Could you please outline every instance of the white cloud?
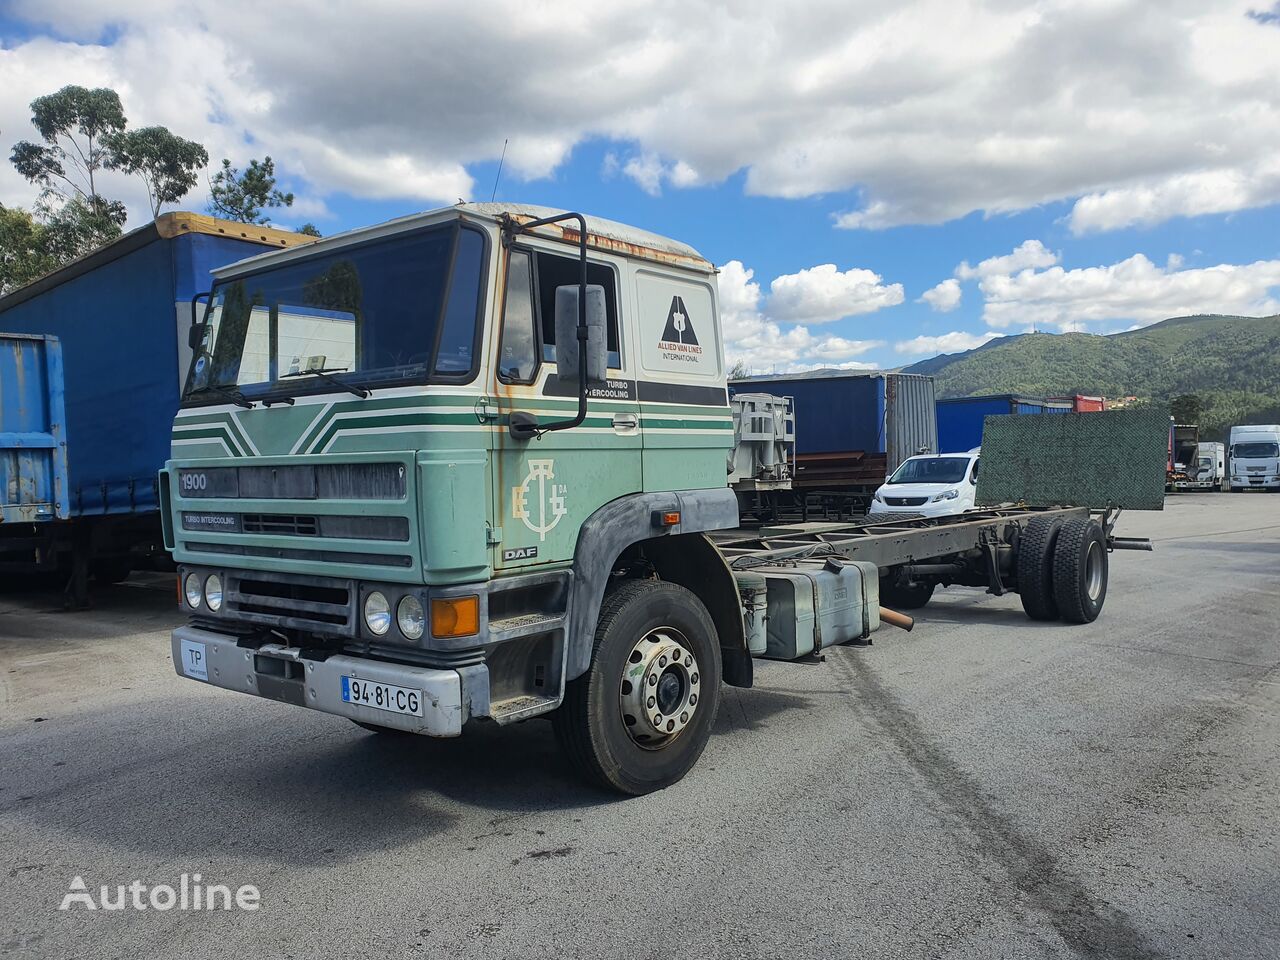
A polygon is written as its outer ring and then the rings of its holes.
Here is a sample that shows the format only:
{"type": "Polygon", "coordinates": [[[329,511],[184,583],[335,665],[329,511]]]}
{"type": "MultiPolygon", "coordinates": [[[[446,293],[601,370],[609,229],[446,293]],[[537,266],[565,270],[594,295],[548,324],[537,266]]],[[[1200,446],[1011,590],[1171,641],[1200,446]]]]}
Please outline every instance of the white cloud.
{"type": "Polygon", "coordinates": [[[1075,202],[1067,221],[1074,235],[1159,223],[1174,216],[1232,212],[1280,201],[1280,160],[1273,156],[1257,162],[1200,172],[1179,174],[1149,183],[1113,188],[1083,196],[1075,202]]]}
{"type": "MultiPolygon", "coordinates": [[[[978,210],[996,214],[1079,197],[1070,225],[1080,233],[1188,214],[1229,211],[1280,199],[1280,70],[1280,31],[1245,16],[1254,0],[998,3],[946,0],[858,5],[822,0],[788,8],[784,17],[763,0],[726,6],[709,0],[625,0],[601,6],[584,20],[574,0],[446,5],[390,0],[297,7],[236,0],[103,4],[97,0],[12,0],[5,12],[79,42],[12,41],[0,53],[0,128],[8,141],[27,135],[27,101],[66,82],[112,84],[137,123],[162,123],[237,161],[268,153],[319,197],[335,190],[435,204],[474,195],[467,164],[496,159],[508,137],[505,194],[518,196],[518,180],[552,175],[578,144],[595,137],[619,143],[643,190],[716,182],[742,171],[747,192],[777,197],[805,197],[856,189],[862,201],[836,223],[865,228],[946,221],[978,210]]],[[[0,201],[28,203],[35,192],[3,164],[0,201]]]]}
{"type": "Polygon", "coordinates": [[[923,293],[917,302],[927,303],[933,311],[945,313],[952,311],[960,304],[962,297],[962,291],[959,281],[954,278],[948,278],[923,293]]]}
{"type": "Polygon", "coordinates": [[[1007,255],[993,257],[983,260],[975,267],[971,267],[967,261],[963,261],[956,269],[955,276],[963,280],[987,277],[993,275],[1006,275],[1016,273],[1024,269],[1049,267],[1059,262],[1059,255],[1046,248],[1041,241],[1032,239],[1024,242],[1007,255]]]}
{"type": "Polygon", "coordinates": [[[1044,271],[1026,270],[1016,275],[990,275],[979,282],[985,301],[983,317],[989,326],[997,328],[1021,327],[1052,328],[1063,331],[1088,329],[1090,324],[1128,322],[1145,325],[1171,317],[1203,313],[1261,315],[1280,313],[1280,259],[1241,265],[1224,264],[1202,268],[1180,269],[1174,261],[1162,269],[1140,253],[1127,259],[1110,265],[1066,270],[1058,265],[1044,271]]]}
{"type": "Polygon", "coordinates": [[[934,336],[924,335],[918,336],[912,339],[895,343],[894,348],[898,353],[913,355],[932,355],[961,352],[974,349],[1002,335],[991,332],[976,334],[959,331],[955,331],[934,336]]]}
{"type": "Polygon", "coordinates": [[[868,313],[904,302],[904,291],[901,283],[884,284],[881,275],[859,267],[840,272],[834,264],[824,264],[775,278],[770,287],[770,313],[781,321],[819,324],[832,322],[846,317],[868,313]]]}
{"type": "Polygon", "coordinates": [[[719,306],[725,342],[725,353],[728,363],[744,362],[754,373],[782,372],[828,366],[868,367],[873,366],[853,359],[884,345],[883,341],[850,339],[834,335],[816,336],[804,325],[781,323],[765,311],[760,285],[754,278],[754,272],[735,259],[720,267],[718,276],[719,306]]]}

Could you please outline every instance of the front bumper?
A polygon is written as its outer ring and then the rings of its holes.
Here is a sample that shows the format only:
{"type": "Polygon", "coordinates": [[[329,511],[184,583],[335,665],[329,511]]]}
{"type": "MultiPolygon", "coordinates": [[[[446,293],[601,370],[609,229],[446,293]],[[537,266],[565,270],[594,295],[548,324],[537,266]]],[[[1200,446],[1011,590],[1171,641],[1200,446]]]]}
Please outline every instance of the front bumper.
{"type": "Polygon", "coordinates": [[[322,660],[303,659],[298,648],[268,643],[256,649],[238,646],[234,637],[187,625],[176,628],[170,638],[175,671],[181,676],[233,690],[360,721],[429,736],[444,737],[460,736],[465,719],[462,678],[457,670],[420,667],[378,661],[342,654],[322,660]],[[421,691],[423,717],[399,714],[342,700],[343,676],[421,691]]]}

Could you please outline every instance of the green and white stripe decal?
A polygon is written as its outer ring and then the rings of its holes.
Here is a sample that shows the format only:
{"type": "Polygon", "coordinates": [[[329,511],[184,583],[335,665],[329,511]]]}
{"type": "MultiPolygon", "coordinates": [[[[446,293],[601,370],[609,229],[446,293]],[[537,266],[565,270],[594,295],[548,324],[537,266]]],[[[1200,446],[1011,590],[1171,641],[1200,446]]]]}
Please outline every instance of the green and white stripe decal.
{"type": "MultiPolygon", "coordinates": [[[[421,430],[455,432],[506,432],[505,418],[481,424],[475,408],[482,395],[436,395],[391,396],[350,401],[329,400],[308,405],[317,408],[286,452],[292,457],[327,453],[342,437],[408,433],[421,430]]],[[[236,410],[179,414],[173,429],[174,451],[183,446],[216,445],[229,457],[248,457],[262,455],[252,435],[253,429],[277,429],[284,424],[273,416],[275,410],[264,409],[251,412],[236,410]]],[[[734,428],[728,407],[645,403],[641,418],[642,430],[686,435],[725,436],[734,428]]],[[[637,402],[592,401],[589,415],[579,430],[587,434],[614,435],[612,416],[618,409],[637,409],[637,402]]],[[[503,402],[541,416],[568,416],[577,409],[574,401],[528,397],[503,402]]],[[[486,397],[491,409],[498,403],[495,397],[486,397]]],[[[283,449],[288,440],[268,445],[283,449]]]]}

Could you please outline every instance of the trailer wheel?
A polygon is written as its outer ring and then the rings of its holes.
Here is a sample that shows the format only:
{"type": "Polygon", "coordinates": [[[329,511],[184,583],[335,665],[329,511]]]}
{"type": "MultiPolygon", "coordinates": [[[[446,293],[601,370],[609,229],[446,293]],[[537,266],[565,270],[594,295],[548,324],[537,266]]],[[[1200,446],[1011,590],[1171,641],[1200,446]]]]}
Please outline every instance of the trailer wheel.
{"type": "Polygon", "coordinates": [[[1104,532],[1100,523],[1091,519],[1073,519],[1064,523],[1059,533],[1054,553],[1054,572],[1053,577],[1055,597],[1062,619],[1069,623],[1081,624],[1093,622],[1098,616],[1105,601],[1108,579],[1108,557],[1104,532]]]}
{"type": "Polygon", "coordinates": [[[892,609],[919,609],[925,607],[933,595],[936,585],[932,583],[919,583],[908,586],[902,586],[882,583],[880,590],[880,602],[892,609]]]}
{"type": "Polygon", "coordinates": [[[1057,619],[1059,614],[1053,588],[1054,548],[1063,522],[1060,517],[1033,517],[1022,531],[1018,541],[1016,564],[1017,587],[1024,610],[1031,619],[1039,621],[1051,621],[1057,619]]]}
{"type": "Polygon", "coordinates": [[[557,739],[576,768],[589,780],[623,794],[640,795],[667,787],[681,779],[699,758],[709,738],[718,706],[722,658],[714,625],[702,602],[689,590],[674,584],[653,580],[633,580],[622,583],[605,597],[598,621],[591,663],[586,673],[567,684],[564,701],[552,718],[557,739]]]}

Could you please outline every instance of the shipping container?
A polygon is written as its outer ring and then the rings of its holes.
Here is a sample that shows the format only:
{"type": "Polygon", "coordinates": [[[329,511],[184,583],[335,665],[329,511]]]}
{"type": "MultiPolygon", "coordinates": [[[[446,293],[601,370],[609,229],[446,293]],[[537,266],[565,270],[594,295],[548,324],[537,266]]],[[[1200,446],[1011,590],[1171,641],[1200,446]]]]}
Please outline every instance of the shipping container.
{"type": "Polygon", "coordinates": [[[765,392],[793,397],[796,426],[796,470],[792,488],[803,490],[855,492],[868,497],[905,458],[920,453],[936,453],[938,440],[933,379],[929,376],[876,372],[825,371],[750,378],[731,382],[731,392],[765,392]]]}
{"type": "Polygon", "coordinates": [[[936,403],[937,426],[940,453],[966,452],[981,445],[984,421],[987,416],[1017,414],[1072,413],[1072,405],[1068,402],[1035,398],[1011,394],[939,399],[936,403]]]}
{"type": "MultiPolygon", "coordinates": [[[[58,338],[0,333],[0,522],[9,531],[17,524],[45,523],[68,517],[66,441],[61,347],[58,338]]],[[[24,552],[28,537],[0,537],[0,562],[10,554],[24,552]]]]}
{"type": "Polygon", "coordinates": [[[1071,408],[1072,412],[1080,413],[1089,412],[1102,412],[1107,410],[1107,402],[1105,397],[1101,396],[1073,395],[1069,396],[1048,398],[1051,403],[1067,403],[1071,408]]]}
{"type": "Polygon", "coordinates": [[[55,336],[61,341],[67,447],[66,521],[48,525],[39,549],[28,551],[25,562],[39,568],[72,569],[79,562],[80,582],[92,570],[105,581],[123,578],[136,560],[160,545],[157,475],[169,455],[172,423],[191,356],[187,333],[191,322],[193,297],[210,289],[210,270],[276,248],[309,241],[308,237],[266,227],[233,223],[190,213],[169,213],[47,276],[0,298],[0,332],[55,336]]]}

